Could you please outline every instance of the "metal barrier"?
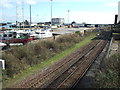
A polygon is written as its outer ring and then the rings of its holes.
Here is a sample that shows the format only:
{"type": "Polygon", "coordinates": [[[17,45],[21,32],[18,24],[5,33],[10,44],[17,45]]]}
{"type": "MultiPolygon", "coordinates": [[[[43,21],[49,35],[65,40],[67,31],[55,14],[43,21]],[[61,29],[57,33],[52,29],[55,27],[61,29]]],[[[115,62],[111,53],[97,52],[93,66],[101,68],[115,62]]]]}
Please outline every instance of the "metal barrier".
{"type": "Polygon", "coordinates": [[[113,41],[113,37],[112,37],[109,45],[107,54],[106,58],[108,58],[110,53],[111,46],[113,41]]]}
{"type": "Polygon", "coordinates": [[[2,90],[2,68],[1,65],[2,67],[2,62],[0,62],[0,90],[2,90]]]}

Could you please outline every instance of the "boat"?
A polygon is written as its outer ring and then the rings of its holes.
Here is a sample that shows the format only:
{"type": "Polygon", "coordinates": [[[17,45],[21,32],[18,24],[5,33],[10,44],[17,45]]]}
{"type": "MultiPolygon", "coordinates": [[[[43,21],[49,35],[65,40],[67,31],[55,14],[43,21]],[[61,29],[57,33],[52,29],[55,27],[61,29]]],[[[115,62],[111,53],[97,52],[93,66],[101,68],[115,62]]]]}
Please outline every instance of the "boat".
{"type": "Polygon", "coordinates": [[[53,36],[49,29],[43,29],[39,30],[36,30],[34,34],[32,35],[34,35],[34,39],[41,39],[51,37],[53,36]]]}
{"type": "Polygon", "coordinates": [[[7,44],[14,43],[23,43],[24,44],[34,39],[32,38],[34,37],[31,37],[27,34],[22,33],[18,34],[17,32],[13,32],[8,31],[4,32],[0,32],[0,42],[7,44]]]}
{"type": "Polygon", "coordinates": [[[7,45],[6,44],[1,42],[0,43],[0,51],[2,46],[3,47],[7,45]]]}
{"type": "MultiPolygon", "coordinates": [[[[27,31],[23,30],[14,30],[14,29],[10,31],[0,31],[0,43],[4,43],[8,46],[11,44],[9,43],[23,43],[24,44],[34,39],[34,37],[31,37],[28,33],[29,31],[25,30],[27,31]]],[[[30,30],[31,30],[31,4],[30,6],[30,30]]],[[[16,25],[18,25],[18,24],[16,21],[16,25]]],[[[17,12],[16,14],[18,14],[17,12]]],[[[15,20],[17,21],[19,20],[15,20]]],[[[3,44],[1,44],[1,45],[2,45],[3,44]]],[[[30,32],[31,32],[31,31],[30,31],[30,32]]]]}

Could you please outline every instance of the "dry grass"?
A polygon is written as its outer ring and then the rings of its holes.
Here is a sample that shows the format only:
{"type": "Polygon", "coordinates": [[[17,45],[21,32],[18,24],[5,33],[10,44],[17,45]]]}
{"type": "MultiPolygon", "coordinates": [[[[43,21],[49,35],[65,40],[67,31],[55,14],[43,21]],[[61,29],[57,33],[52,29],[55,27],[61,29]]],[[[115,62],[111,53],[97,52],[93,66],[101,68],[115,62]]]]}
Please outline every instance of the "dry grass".
{"type": "MultiPolygon", "coordinates": [[[[4,52],[3,55],[3,59],[6,60],[6,69],[3,73],[3,79],[7,79],[11,77],[15,77],[13,76],[21,72],[28,67],[31,66],[38,64],[47,59],[50,58],[60,52],[68,48],[69,48],[75,44],[81,41],[83,40],[81,39],[84,39],[87,35],[83,37],[79,36],[81,35],[75,34],[68,34],[66,35],[62,35],[55,40],[43,40],[39,42],[35,43],[28,43],[27,45],[16,47],[18,46],[14,47],[11,51],[4,52]]],[[[87,34],[90,35],[90,34],[91,33],[87,34]]]]}
{"type": "Polygon", "coordinates": [[[119,66],[120,64],[120,55],[118,54],[117,54],[112,56],[108,59],[107,59],[104,61],[102,66],[103,66],[98,75],[97,74],[97,79],[98,85],[96,85],[100,88],[119,88],[120,86],[120,75],[119,77],[120,71],[119,72],[120,68],[119,66]]]}

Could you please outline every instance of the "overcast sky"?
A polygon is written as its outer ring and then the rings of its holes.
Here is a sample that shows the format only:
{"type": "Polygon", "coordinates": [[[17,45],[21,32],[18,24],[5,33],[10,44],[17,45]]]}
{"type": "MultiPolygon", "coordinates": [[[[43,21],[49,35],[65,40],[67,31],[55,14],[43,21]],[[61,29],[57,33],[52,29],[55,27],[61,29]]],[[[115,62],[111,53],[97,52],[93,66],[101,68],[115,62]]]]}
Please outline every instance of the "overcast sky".
{"type": "MultiPolygon", "coordinates": [[[[52,3],[53,9],[52,7],[53,14],[53,18],[64,18],[66,23],[68,23],[68,10],[70,11],[69,14],[69,22],[76,21],[74,22],[80,23],[84,22],[88,23],[107,24],[113,24],[114,22],[114,18],[115,14],[118,14],[118,1],[120,0],[53,0],[52,3]]],[[[51,1],[49,0],[0,0],[0,22],[5,22],[9,21],[14,22],[17,20],[21,21],[23,20],[23,16],[22,5],[24,5],[24,19],[29,21],[29,5],[31,5],[32,9],[32,20],[33,22],[37,22],[50,21],[51,17],[51,1]],[[16,16],[16,11],[18,12],[17,19],[16,16]],[[16,5],[17,5],[17,9],[16,9],[16,5]]]]}

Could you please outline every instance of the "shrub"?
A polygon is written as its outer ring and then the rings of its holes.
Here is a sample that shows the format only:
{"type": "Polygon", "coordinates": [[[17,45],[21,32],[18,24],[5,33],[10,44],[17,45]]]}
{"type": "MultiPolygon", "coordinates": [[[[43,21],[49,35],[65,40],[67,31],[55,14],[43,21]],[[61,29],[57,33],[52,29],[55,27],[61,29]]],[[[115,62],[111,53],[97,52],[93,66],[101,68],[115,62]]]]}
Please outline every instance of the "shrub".
{"type": "Polygon", "coordinates": [[[97,80],[98,84],[97,86],[101,88],[116,88],[120,87],[119,85],[120,81],[119,77],[120,79],[119,75],[120,71],[119,73],[120,67],[119,69],[120,60],[119,62],[120,58],[120,55],[117,54],[112,56],[108,59],[105,59],[103,68],[101,70],[99,74],[98,72],[97,78],[98,82],[97,80]]]}
{"type": "Polygon", "coordinates": [[[19,46],[21,47],[16,47],[9,52],[10,53],[11,53],[16,57],[19,59],[26,57],[27,57],[27,53],[26,55],[27,51],[27,47],[23,46],[19,46]]]}
{"type": "Polygon", "coordinates": [[[60,45],[56,42],[52,40],[48,41],[49,40],[45,40],[42,44],[43,44],[44,48],[51,50],[55,50],[56,51],[59,46],[60,45]]]}
{"type": "Polygon", "coordinates": [[[19,59],[18,61],[18,57],[17,59],[14,55],[10,54],[6,54],[8,55],[3,54],[3,59],[7,60],[6,61],[6,74],[8,77],[12,77],[16,74],[17,74],[22,70],[24,69],[23,65],[22,61],[21,63],[19,59]]]}
{"type": "Polygon", "coordinates": [[[77,41],[75,40],[78,40],[78,42],[81,37],[75,34],[65,34],[67,35],[62,35],[55,40],[59,43],[63,43],[67,42],[72,43],[76,43],[77,41]]]}
{"type": "Polygon", "coordinates": [[[80,35],[80,31],[77,31],[74,33],[80,35]]]}
{"type": "Polygon", "coordinates": [[[17,46],[12,48],[12,50],[5,52],[4,51],[3,58],[5,61],[6,59],[6,70],[3,72],[4,78],[8,77],[12,77],[28,67],[28,66],[32,66],[42,62],[42,61],[47,59],[55,55],[55,54],[64,50],[67,48],[69,48],[75,44],[76,43],[80,42],[84,37],[79,36],[81,35],[75,34],[64,34],[66,35],[62,35],[55,40],[42,40],[38,42],[34,43],[33,41],[33,43],[29,43],[23,46],[17,46]]]}

